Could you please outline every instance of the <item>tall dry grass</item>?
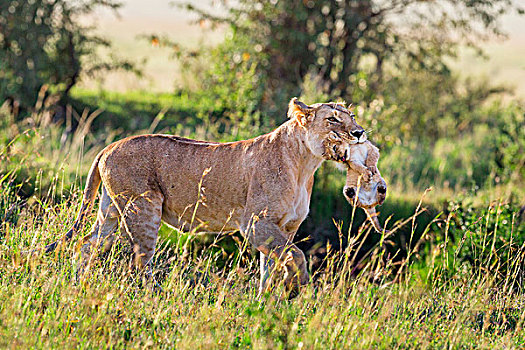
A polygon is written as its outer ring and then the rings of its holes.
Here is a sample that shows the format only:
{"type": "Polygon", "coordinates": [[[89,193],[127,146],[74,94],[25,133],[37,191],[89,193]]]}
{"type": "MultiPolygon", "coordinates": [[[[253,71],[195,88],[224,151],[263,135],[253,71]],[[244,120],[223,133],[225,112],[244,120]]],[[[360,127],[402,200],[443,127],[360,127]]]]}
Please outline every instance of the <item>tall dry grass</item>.
{"type": "MultiPolygon", "coordinates": [[[[355,261],[360,243],[369,232],[365,229],[342,251],[328,250],[324,269],[316,273],[300,295],[290,301],[272,297],[283,291],[279,285],[261,300],[257,296],[258,264],[245,240],[238,240],[237,253],[226,257],[226,264],[217,263],[224,257],[220,250],[214,249],[221,237],[217,236],[215,244],[188,255],[188,241],[182,236],[175,242],[161,238],[154,261],[155,275],[164,291],[156,292],[144,287],[129,263],[129,250],[124,243],[118,242],[106,256],[100,257],[85,276],[79,279],[76,274],[81,237],[89,232],[93,220],[68,244],[52,255],[28,259],[18,253],[31,247],[40,246],[62,235],[71,224],[78,208],[79,192],[70,199],[59,204],[43,203],[39,208],[25,208],[15,225],[2,223],[0,240],[0,347],[37,348],[252,348],[263,349],[286,348],[436,348],[451,347],[513,348],[525,345],[523,298],[520,287],[513,285],[515,276],[509,274],[502,280],[495,279],[490,266],[482,265],[474,271],[466,269],[445,244],[431,246],[425,259],[418,258],[419,245],[415,244],[407,259],[395,265],[391,256],[385,256],[386,235],[364,258],[355,261]]],[[[521,269],[523,248],[514,256],[500,256],[507,259],[511,270],[521,269]]],[[[485,249],[491,249],[492,242],[487,240],[485,249]]],[[[450,215],[443,223],[449,228],[450,215]]]]}
{"type": "Polygon", "coordinates": [[[261,299],[257,295],[259,273],[256,256],[246,241],[235,236],[235,251],[226,251],[221,243],[229,236],[225,234],[214,237],[211,244],[195,246],[196,232],[183,233],[163,228],[154,261],[154,273],[163,290],[156,292],[144,287],[136,271],[130,268],[129,248],[124,241],[117,243],[107,255],[99,258],[82,279],[77,276],[81,238],[89,232],[94,221],[92,217],[71,243],[51,254],[28,259],[19,252],[51,242],[63,235],[72,224],[79,207],[81,192],[78,180],[85,169],[77,167],[86,151],[96,153],[103,143],[85,133],[95,114],[85,113],[76,116],[83,122],[77,131],[61,138],[65,130],[37,120],[10,132],[8,146],[3,148],[0,209],[0,348],[245,348],[267,349],[284,348],[314,349],[335,348],[519,348],[525,346],[523,288],[521,284],[524,246],[512,243],[521,225],[517,212],[504,227],[510,231],[510,243],[499,245],[500,234],[488,224],[501,221],[501,210],[488,210],[481,219],[486,225],[470,222],[463,223],[464,241],[455,241],[450,234],[456,219],[454,212],[437,217],[425,228],[422,237],[415,240],[416,218],[424,207],[420,204],[411,217],[394,224],[389,233],[385,231],[376,244],[364,254],[360,253],[364,241],[373,233],[365,226],[355,236],[339,229],[340,237],[348,236],[348,243],[345,249],[328,248],[322,269],[314,273],[308,286],[293,300],[278,298],[283,291],[279,284],[261,299]],[[29,201],[19,195],[19,180],[25,168],[32,172],[47,163],[49,174],[41,171],[40,179],[49,178],[49,196],[33,196],[29,201]],[[399,260],[386,249],[398,227],[410,227],[407,258],[399,260]],[[460,255],[463,243],[476,245],[472,252],[475,264],[468,264],[460,255]],[[474,236],[482,237],[481,244],[469,238],[474,236]],[[65,168],[68,159],[76,161],[65,168]],[[77,184],[68,189],[64,183],[77,184]]]}

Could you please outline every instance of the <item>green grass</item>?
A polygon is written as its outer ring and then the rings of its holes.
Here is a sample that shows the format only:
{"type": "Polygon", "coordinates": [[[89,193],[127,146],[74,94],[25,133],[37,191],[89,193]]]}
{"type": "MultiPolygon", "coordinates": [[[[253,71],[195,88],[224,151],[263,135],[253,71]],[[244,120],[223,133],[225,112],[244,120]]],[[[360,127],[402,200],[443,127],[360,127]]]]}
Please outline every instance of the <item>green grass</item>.
{"type": "Polygon", "coordinates": [[[94,121],[94,129],[98,130],[106,126],[109,128],[119,130],[123,133],[137,132],[167,130],[168,125],[179,132],[188,132],[195,129],[202,122],[197,115],[199,110],[213,110],[213,105],[202,105],[208,101],[197,100],[186,93],[175,94],[171,93],[155,93],[143,91],[135,91],[123,93],[116,92],[75,89],[72,93],[72,106],[77,110],[87,109],[91,111],[98,109],[104,110],[101,117],[94,121]],[[151,128],[155,118],[159,118],[153,129],[151,128]]]}
{"type": "MultiPolygon", "coordinates": [[[[402,192],[391,185],[387,201],[380,209],[382,222],[388,221],[393,234],[387,237],[370,232],[361,226],[364,219],[359,209],[355,216],[341,195],[345,175],[325,165],[317,172],[310,216],[302,226],[298,236],[313,236],[324,252],[309,260],[313,278],[296,299],[282,299],[282,286],[278,285],[261,300],[257,297],[258,274],[256,254],[239,235],[201,238],[162,226],[155,261],[155,275],[164,291],[156,292],[143,285],[140,275],[129,268],[129,247],[119,242],[106,258],[99,259],[82,278],[78,278],[79,249],[94,220],[92,216],[71,243],[54,254],[27,259],[21,252],[36,246],[40,247],[62,236],[71,226],[79,207],[83,178],[95,154],[106,145],[123,135],[164,130],[194,137],[217,135],[214,122],[209,115],[195,114],[195,106],[187,95],[97,93],[78,89],[73,95],[83,107],[69,111],[69,120],[77,120],[78,127],[74,132],[51,122],[38,113],[18,122],[4,109],[0,113],[0,348],[251,348],[255,349],[322,348],[517,348],[525,346],[523,280],[525,224],[518,214],[521,202],[504,195],[498,201],[493,187],[462,195],[436,188],[434,197],[422,204],[428,210],[414,218],[422,193],[417,188],[402,192]],[[455,204],[442,203],[447,196],[457,199],[455,204]],[[213,129],[198,128],[201,121],[213,129]]],[[[214,110],[212,103],[203,110],[214,110]]]]}
{"type": "MultiPolygon", "coordinates": [[[[509,348],[525,346],[524,317],[524,298],[514,276],[510,275],[498,281],[485,265],[473,270],[458,261],[454,261],[446,244],[429,245],[430,253],[423,258],[411,255],[397,267],[384,257],[384,251],[379,244],[372,248],[369,259],[362,264],[358,275],[353,274],[355,247],[327,255],[325,269],[316,273],[314,280],[293,300],[281,300],[279,286],[261,302],[257,297],[257,262],[243,240],[238,243],[238,253],[227,258],[224,267],[218,267],[217,262],[222,259],[221,253],[210,246],[188,257],[178,245],[161,239],[155,261],[155,274],[164,291],[156,292],[142,286],[138,274],[129,269],[125,245],[117,245],[105,259],[100,259],[80,280],[76,275],[80,238],[89,231],[93,218],[84,230],[68,245],[54,254],[27,259],[18,253],[31,247],[40,246],[62,235],[72,223],[77,210],[80,193],[75,192],[71,200],[56,204],[45,202],[24,209],[15,223],[3,223],[0,232],[0,347],[37,348],[250,348],[256,349],[315,348],[509,348]]],[[[3,191],[0,199],[8,204],[0,209],[4,212],[18,202],[3,191]]],[[[510,266],[520,265],[520,259],[510,257],[510,266]]]]}

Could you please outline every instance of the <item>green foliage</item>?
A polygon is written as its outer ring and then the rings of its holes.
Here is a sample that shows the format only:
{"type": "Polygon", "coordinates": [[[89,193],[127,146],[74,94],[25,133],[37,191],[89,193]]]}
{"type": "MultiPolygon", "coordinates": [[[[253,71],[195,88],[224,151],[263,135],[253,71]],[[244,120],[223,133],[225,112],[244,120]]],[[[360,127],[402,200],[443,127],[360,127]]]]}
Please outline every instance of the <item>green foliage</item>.
{"type": "Polygon", "coordinates": [[[500,181],[509,182],[509,177],[502,179],[495,176],[498,170],[496,162],[496,147],[486,126],[480,126],[479,130],[474,133],[463,138],[444,138],[439,140],[433,148],[413,142],[394,147],[383,155],[380,165],[383,169],[389,169],[385,173],[391,183],[398,185],[402,188],[409,189],[429,187],[433,186],[458,191],[475,187],[480,188],[486,185],[493,185],[500,181]]]}
{"type": "MultiPolygon", "coordinates": [[[[457,191],[475,186],[480,188],[502,184],[511,184],[516,194],[521,193],[525,176],[524,142],[525,138],[525,110],[521,103],[512,103],[505,105],[499,102],[483,103],[484,98],[477,99],[474,93],[467,92],[462,98],[453,99],[454,95],[436,94],[439,98],[436,105],[423,103],[424,99],[419,100],[419,108],[409,115],[418,116],[417,119],[399,117],[405,115],[406,108],[416,107],[418,103],[410,104],[416,98],[414,92],[406,92],[405,98],[387,108],[384,100],[374,100],[365,108],[358,108],[358,113],[363,120],[362,125],[371,125],[370,138],[381,146],[380,168],[389,181],[405,189],[422,189],[426,187],[451,188],[457,191]]],[[[404,94],[399,90],[393,90],[398,94],[404,94]]]]}
{"type": "Polygon", "coordinates": [[[258,106],[263,97],[265,84],[264,75],[261,75],[258,66],[259,62],[252,57],[259,54],[251,49],[248,43],[226,39],[224,43],[204,54],[199,59],[209,62],[209,66],[201,71],[194,71],[196,79],[201,82],[199,92],[195,94],[198,100],[209,100],[212,108],[207,110],[201,107],[200,115],[213,118],[219,123],[223,125],[224,131],[236,138],[244,136],[248,138],[253,129],[257,130],[263,127],[262,123],[269,124],[268,120],[262,121],[258,106]]]}
{"type": "Polygon", "coordinates": [[[446,6],[422,0],[404,0],[392,2],[361,0],[344,1],[324,0],[320,1],[240,1],[233,4],[223,1],[225,15],[218,15],[212,10],[202,10],[189,3],[182,7],[199,15],[201,23],[211,22],[213,28],[221,23],[229,26],[227,40],[218,46],[217,55],[207,55],[208,48],[193,50],[188,55],[177,45],[173,45],[179,58],[206,55],[205,63],[198,64],[198,68],[214,72],[203,79],[212,85],[227,82],[232,69],[237,69],[236,74],[242,74],[237,64],[244,55],[249,55],[251,63],[255,64],[254,75],[257,79],[257,89],[262,88],[255,103],[273,119],[281,121],[280,109],[286,99],[302,94],[300,86],[308,75],[316,80],[317,89],[333,98],[345,98],[354,101],[369,101],[385,92],[393,92],[389,84],[392,79],[403,78],[403,71],[425,72],[447,78],[450,74],[445,58],[455,56],[455,50],[460,43],[476,46],[475,41],[499,33],[498,19],[504,14],[520,8],[509,0],[492,1],[488,6],[485,1],[445,1],[446,6]],[[418,6],[427,11],[417,11],[418,6]]]}
{"type": "MultiPolygon", "coordinates": [[[[434,144],[438,139],[459,137],[471,133],[475,127],[482,123],[499,123],[484,113],[488,112],[484,107],[488,98],[505,91],[503,87],[494,87],[486,81],[468,79],[462,83],[457,77],[446,74],[436,74],[430,71],[415,71],[407,68],[389,80],[375,104],[370,106],[371,110],[381,122],[380,127],[385,128],[389,132],[383,136],[390,144],[406,140],[414,140],[419,143],[434,144]]],[[[506,109],[500,105],[495,105],[492,110],[500,109],[506,109]]]]}
{"type": "Polygon", "coordinates": [[[94,27],[83,24],[87,15],[91,15],[96,8],[104,8],[117,9],[121,4],[113,0],[67,1],[63,0],[53,1],[35,0],[25,1],[0,1],[0,101],[9,100],[15,109],[19,107],[26,109],[34,106],[40,93],[45,94],[49,105],[66,98],[70,90],[77,82],[82,73],[92,74],[102,69],[120,68],[133,69],[132,64],[123,60],[105,61],[98,56],[97,51],[100,47],[110,47],[109,42],[94,34],[94,27]]]}
{"type": "MultiPolygon", "coordinates": [[[[78,260],[75,247],[90,230],[89,225],[76,234],[73,242],[51,255],[28,259],[20,256],[18,252],[42,245],[60,236],[71,225],[79,206],[80,191],[75,191],[70,199],[56,205],[48,201],[28,206],[18,225],[7,225],[5,238],[0,240],[0,348],[15,345],[25,348],[77,347],[82,348],[142,348],[146,347],[191,349],[205,347],[218,347],[267,349],[286,348],[335,348],[348,349],[408,347],[413,348],[519,348],[525,345],[523,329],[522,294],[493,283],[491,270],[483,270],[477,275],[459,268],[452,279],[444,276],[441,262],[447,260],[446,250],[433,249],[431,255],[421,264],[413,264],[414,257],[402,264],[402,275],[397,275],[395,267],[381,258],[382,250],[379,246],[372,247],[371,258],[363,262],[362,272],[352,276],[351,264],[343,264],[353,258],[354,249],[326,256],[326,268],[293,300],[278,300],[283,289],[279,286],[261,302],[257,297],[258,261],[250,257],[245,263],[232,259],[224,266],[216,266],[216,253],[205,250],[188,261],[181,251],[171,249],[160,239],[155,260],[155,274],[164,291],[154,292],[142,285],[135,271],[130,271],[125,247],[117,243],[107,256],[95,258],[91,269],[79,279],[76,273],[78,260]]],[[[243,242],[236,247],[240,251],[245,250],[243,242]]],[[[490,252],[491,241],[484,248],[490,252]]],[[[489,221],[495,218],[492,212],[489,221]]]]}
{"type": "MultiPolygon", "coordinates": [[[[253,134],[253,129],[269,130],[269,126],[275,126],[275,121],[270,118],[261,116],[261,101],[265,100],[266,88],[266,76],[260,66],[264,56],[250,41],[249,37],[236,37],[229,36],[218,46],[211,48],[202,48],[198,50],[182,50],[178,44],[172,42],[167,38],[160,38],[155,35],[148,35],[146,39],[175,49],[175,54],[181,65],[182,80],[186,80],[185,92],[195,101],[202,101],[203,104],[196,103],[197,118],[205,122],[210,129],[217,128],[215,135],[227,133],[235,139],[246,138],[253,134]]],[[[285,98],[279,101],[284,102],[285,98]]]]}
{"type": "MultiPolygon", "coordinates": [[[[93,121],[93,130],[111,130],[111,134],[117,134],[122,136],[131,134],[160,132],[169,133],[195,138],[222,141],[231,141],[251,137],[270,129],[264,123],[258,112],[253,110],[250,100],[246,98],[244,94],[235,93],[231,95],[235,100],[228,102],[228,107],[239,106],[236,111],[227,111],[223,99],[216,99],[217,95],[203,92],[179,91],[175,94],[167,93],[153,93],[140,91],[123,93],[104,91],[94,91],[75,89],[72,92],[72,105],[75,110],[93,110],[99,108],[103,110],[101,117],[93,121]]],[[[214,90],[218,94],[226,94],[227,88],[214,90]]]]}
{"type": "Polygon", "coordinates": [[[525,261],[524,253],[525,245],[525,218],[518,204],[500,201],[491,203],[488,207],[476,208],[466,199],[448,202],[447,212],[449,216],[443,226],[446,230],[444,236],[438,236],[437,243],[444,243],[449,245],[450,257],[447,257],[446,266],[450,269],[448,273],[452,276],[457,273],[459,268],[469,270],[473,273],[485,273],[489,270],[497,282],[511,288],[523,288],[525,280],[525,272],[523,268],[525,261]]]}
{"type": "Polygon", "coordinates": [[[93,129],[98,131],[107,128],[122,135],[127,135],[131,133],[137,133],[141,131],[152,132],[173,128],[174,133],[187,135],[190,131],[194,131],[204,121],[197,116],[200,110],[213,110],[213,99],[196,99],[187,92],[181,92],[176,94],[168,93],[154,93],[142,91],[138,91],[123,93],[107,91],[94,91],[75,88],[71,94],[73,110],[90,110],[103,109],[102,115],[93,122],[93,129]]]}

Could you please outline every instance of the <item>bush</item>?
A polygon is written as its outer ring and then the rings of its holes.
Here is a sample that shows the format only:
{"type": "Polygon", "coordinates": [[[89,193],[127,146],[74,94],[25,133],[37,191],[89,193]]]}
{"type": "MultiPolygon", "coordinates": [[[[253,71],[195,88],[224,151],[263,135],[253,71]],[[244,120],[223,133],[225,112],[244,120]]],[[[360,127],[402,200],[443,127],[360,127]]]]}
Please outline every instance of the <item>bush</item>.
{"type": "Polygon", "coordinates": [[[0,1],[0,101],[9,100],[16,111],[20,107],[25,110],[34,106],[40,92],[46,95],[50,104],[64,100],[68,95],[70,90],[78,81],[82,73],[92,74],[103,69],[123,68],[131,70],[134,66],[129,62],[116,59],[110,61],[101,59],[97,53],[100,47],[110,47],[109,42],[94,34],[94,28],[84,24],[86,16],[92,13],[97,7],[117,9],[121,4],[114,0],[75,0],[71,1],[63,0],[52,1],[38,0],[0,1]]]}
{"type": "Polygon", "coordinates": [[[192,95],[199,101],[204,101],[203,108],[199,108],[198,115],[201,119],[206,119],[220,129],[220,133],[227,134],[234,139],[246,138],[254,136],[254,130],[267,129],[272,122],[267,118],[261,117],[260,104],[265,92],[265,76],[258,67],[259,61],[253,58],[258,54],[248,42],[233,41],[227,38],[224,43],[213,49],[205,52],[198,58],[210,64],[203,70],[194,70],[196,79],[200,82],[198,91],[192,95]]]}
{"type": "MultiPolygon", "coordinates": [[[[493,103],[487,106],[482,104],[469,111],[465,110],[456,118],[446,118],[450,132],[438,132],[438,136],[424,136],[408,133],[402,128],[390,129],[398,118],[389,110],[383,111],[382,102],[377,102],[378,108],[371,105],[368,110],[362,109],[362,118],[376,128],[370,137],[379,144],[382,152],[379,165],[388,181],[393,184],[399,185],[401,189],[421,189],[432,186],[457,190],[488,187],[501,184],[507,184],[518,195],[525,179],[525,125],[524,108],[518,104],[504,106],[499,103],[493,103]]],[[[427,121],[421,125],[437,125],[438,121],[427,121]]],[[[466,106],[457,101],[455,107],[463,110],[466,106]]]]}
{"type": "Polygon", "coordinates": [[[443,264],[447,276],[453,276],[461,271],[481,276],[490,276],[495,282],[510,288],[523,288],[525,280],[525,271],[523,267],[525,263],[525,226],[523,209],[520,210],[519,203],[499,201],[491,203],[488,207],[477,208],[468,199],[460,199],[448,203],[446,210],[446,219],[436,229],[444,234],[437,237],[436,243],[449,253],[445,257],[443,264]]]}

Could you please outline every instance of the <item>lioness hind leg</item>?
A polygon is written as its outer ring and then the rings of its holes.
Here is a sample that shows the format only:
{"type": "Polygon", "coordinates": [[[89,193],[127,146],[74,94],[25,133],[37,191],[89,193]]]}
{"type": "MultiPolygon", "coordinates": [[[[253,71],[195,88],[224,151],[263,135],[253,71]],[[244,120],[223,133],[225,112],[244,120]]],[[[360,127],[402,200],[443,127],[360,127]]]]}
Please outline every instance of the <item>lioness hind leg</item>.
{"type": "Polygon", "coordinates": [[[121,211],[122,215],[121,232],[126,232],[133,248],[134,256],[134,266],[144,270],[146,279],[149,280],[152,276],[151,261],[154,254],[158,235],[158,231],[161,223],[162,211],[163,197],[161,193],[150,192],[128,201],[125,207],[121,211]]]}
{"type": "Polygon", "coordinates": [[[91,248],[98,248],[103,253],[108,252],[115,240],[115,233],[118,227],[118,223],[119,213],[106,191],[105,187],[102,188],[102,194],[96,222],[90,234],[84,239],[88,241],[82,246],[81,253],[82,260],[80,268],[78,272],[81,274],[87,269],[98,251],[91,248]]]}

